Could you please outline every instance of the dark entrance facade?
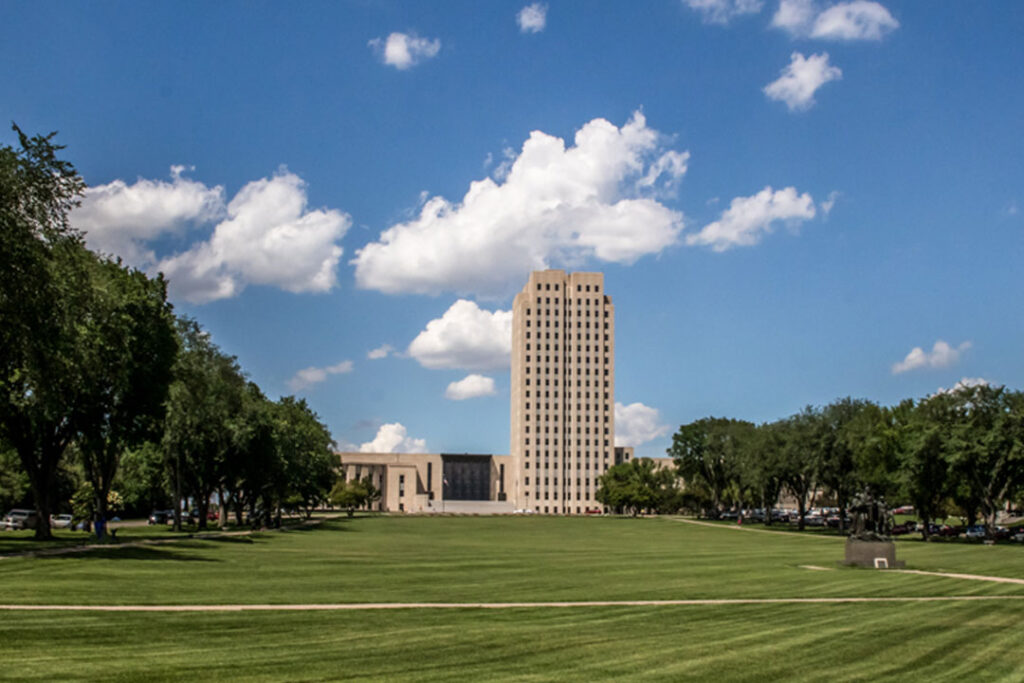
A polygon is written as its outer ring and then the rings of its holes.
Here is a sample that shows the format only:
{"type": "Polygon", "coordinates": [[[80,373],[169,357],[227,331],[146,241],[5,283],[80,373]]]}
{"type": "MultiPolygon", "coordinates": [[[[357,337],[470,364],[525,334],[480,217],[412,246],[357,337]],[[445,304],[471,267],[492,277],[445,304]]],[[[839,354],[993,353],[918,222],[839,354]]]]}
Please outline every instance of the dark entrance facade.
{"type": "Polygon", "coordinates": [[[443,466],[444,488],[444,499],[449,500],[485,501],[490,499],[491,477],[491,455],[453,454],[441,454],[443,466]]]}

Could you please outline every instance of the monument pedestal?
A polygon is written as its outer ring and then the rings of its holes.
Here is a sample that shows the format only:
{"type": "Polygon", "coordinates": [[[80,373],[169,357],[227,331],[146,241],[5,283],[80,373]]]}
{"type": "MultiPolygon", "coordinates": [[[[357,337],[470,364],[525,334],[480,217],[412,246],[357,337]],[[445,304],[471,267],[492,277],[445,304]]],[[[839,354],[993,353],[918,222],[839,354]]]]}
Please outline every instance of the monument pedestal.
{"type": "Polygon", "coordinates": [[[872,568],[905,568],[905,562],[896,560],[895,553],[895,544],[891,541],[869,541],[850,537],[847,541],[845,547],[845,559],[842,564],[849,566],[858,566],[872,568]]]}

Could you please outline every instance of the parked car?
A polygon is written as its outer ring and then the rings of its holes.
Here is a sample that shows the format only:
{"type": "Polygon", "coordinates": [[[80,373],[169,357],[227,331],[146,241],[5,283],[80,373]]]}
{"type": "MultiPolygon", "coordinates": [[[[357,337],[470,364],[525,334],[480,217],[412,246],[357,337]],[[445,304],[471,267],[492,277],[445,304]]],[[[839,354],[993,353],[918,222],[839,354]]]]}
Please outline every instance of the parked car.
{"type": "Polygon", "coordinates": [[[1009,529],[1009,534],[1011,539],[1018,542],[1024,542],[1024,526],[1020,526],[1009,529]]]}
{"type": "Polygon", "coordinates": [[[173,521],[174,511],[172,510],[153,510],[147,521],[147,525],[157,525],[166,524],[173,521]]]}
{"type": "Polygon", "coordinates": [[[73,525],[73,518],[71,514],[60,514],[56,515],[51,515],[50,522],[51,520],[51,528],[65,528],[70,529],[73,525]]]}
{"type": "Polygon", "coordinates": [[[2,525],[4,530],[11,530],[34,529],[38,526],[38,518],[37,514],[34,510],[22,509],[12,509],[4,516],[2,525]]]}
{"type": "Polygon", "coordinates": [[[909,533],[914,530],[905,523],[897,524],[892,527],[891,534],[895,536],[900,535],[904,535],[909,533]]]}
{"type": "Polygon", "coordinates": [[[986,537],[986,530],[984,526],[980,525],[969,526],[963,533],[963,536],[968,539],[974,539],[972,540],[983,539],[986,537]]]}

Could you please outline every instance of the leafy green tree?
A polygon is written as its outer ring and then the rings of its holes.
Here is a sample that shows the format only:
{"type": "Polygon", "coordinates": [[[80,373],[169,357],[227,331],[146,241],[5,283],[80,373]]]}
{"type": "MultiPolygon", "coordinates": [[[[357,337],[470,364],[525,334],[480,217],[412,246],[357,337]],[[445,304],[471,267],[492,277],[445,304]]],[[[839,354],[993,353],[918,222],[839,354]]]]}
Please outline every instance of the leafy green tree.
{"type": "Polygon", "coordinates": [[[753,497],[765,511],[765,524],[772,525],[772,517],[771,513],[779,498],[783,484],[781,462],[784,441],[779,426],[775,424],[764,424],[751,429],[749,435],[740,445],[740,474],[744,488],[750,491],[753,497]]]}
{"type": "Polygon", "coordinates": [[[35,534],[38,539],[51,538],[50,519],[58,467],[78,428],[74,412],[79,394],[86,386],[80,375],[81,320],[87,316],[88,290],[81,237],[69,226],[68,215],[85,186],[71,164],[56,157],[61,147],[51,143],[54,135],[29,137],[14,125],[21,149],[0,145],[0,321],[0,439],[15,449],[26,473],[39,519],[35,534]]]}
{"type": "Polygon", "coordinates": [[[1024,485],[1024,394],[986,385],[961,388],[951,394],[956,418],[952,430],[948,454],[954,472],[964,478],[963,482],[979,503],[989,538],[994,538],[997,516],[1002,505],[1012,500],[1024,485]]]}
{"type": "Polygon", "coordinates": [[[817,453],[819,461],[819,482],[831,495],[839,509],[839,530],[844,532],[846,513],[851,499],[864,485],[857,466],[858,454],[864,447],[874,428],[871,419],[876,407],[871,402],[845,397],[824,407],[819,413],[817,436],[817,453]]]}
{"type": "Polygon", "coordinates": [[[168,477],[163,451],[158,443],[147,441],[133,448],[126,450],[122,457],[115,485],[123,497],[126,510],[143,515],[148,514],[150,510],[167,508],[171,507],[171,483],[168,477]]]}
{"type": "Polygon", "coordinates": [[[729,490],[739,481],[740,453],[739,441],[753,426],[749,423],[737,420],[709,417],[681,426],[673,437],[673,444],[667,451],[675,462],[679,475],[689,487],[693,483],[706,489],[710,497],[710,508],[716,516],[721,512],[729,490]]]}
{"type": "Polygon", "coordinates": [[[616,510],[624,510],[635,516],[644,510],[664,511],[667,506],[675,504],[677,492],[674,487],[675,476],[672,470],[661,468],[650,458],[637,458],[612,467],[598,479],[599,486],[595,496],[598,501],[616,510]]]}
{"type": "Polygon", "coordinates": [[[880,432],[888,447],[897,453],[898,465],[894,470],[898,473],[901,484],[901,494],[913,505],[920,520],[923,540],[929,540],[931,523],[945,515],[947,501],[951,493],[953,480],[947,450],[954,418],[953,403],[947,394],[938,394],[915,406],[913,401],[907,400],[887,410],[880,432]]]}
{"type": "Polygon", "coordinates": [[[234,511],[236,524],[241,525],[243,513],[246,509],[254,516],[257,505],[263,502],[264,506],[269,508],[269,501],[273,499],[277,481],[284,479],[286,468],[275,438],[276,431],[275,404],[267,399],[255,383],[248,382],[243,392],[240,412],[232,422],[232,433],[226,457],[223,485],[226,492],[226,504],[234,511]]]}
{"type": "Polygon", "coordinates": [[[181,529],[180,505],[185,492],[193,499],[199,514],[199,528],[206,528],[210,497],[224,481],[225,462],[231,447],[233,434],[232,426],[241,413],[246,382],[234,357],[224,354],[194,320],[179,317],[177,327],[181,349],[174,367],[174,379],[169,390],[163,438],[166,459],[175,489],[175,530],[181,529]]]}
{"type": "Polygon", "coordinates": [[[80,427],[77,439],[85,474],[96,496],[94,509],[98,521],[108,517],[107,498],[125,450],[159,436],[162,429],[166,398],[178,349],[170,303],[166,299],[166,285],[162,278],[151,279],[142,272],[124,267],[117,262],[97,258],[91,265],[92,298],[89,316],[79,323],[83,329],[80,369],[87,386],[80,394],[76,417],[80,427]]]}
{"type": "Polygon", "coordinates": [[[365,482],[355,479],[348,481],[342,478],[338,478],[328,497],[330,501],[334,504],[347,509],[350,517],[353,513],[353,511],[368,503],[369,495],[369,491],[365,482]]]}
{"type": "Polygon", "coordinates": [[[802,532],[806,525],[806,513],[814,504],[820,482],[819,478],[820,466],[819,441],[821,417],[820,412],[812,407],[807,407],[801,412],[777,423],[783,440],[780,461],[780,474],[783,483],[797,501],[798,511],[798,527],[802,532]]]}
{"type": "Polygon", "coordinates": [[[307,404],[305,400],[289,396],[281,398],[276,407],[275,432],[274,436],[281,458],[285,464],[285,477],[282,483],[284,497],[292,499],[302,507],[308,518],[315,506],[325,501],[335,478],[335,469],[338,463],[331,447],[333,442],[329,431],[307,404]]]}
{"type": "Polygon", "coordinates": [[[5,511],[9,508],[23,503],[29,489],[29,484],[27,475],[22,468],[21,463],[16,452],[0,444],[0,510],[5,511]]]}

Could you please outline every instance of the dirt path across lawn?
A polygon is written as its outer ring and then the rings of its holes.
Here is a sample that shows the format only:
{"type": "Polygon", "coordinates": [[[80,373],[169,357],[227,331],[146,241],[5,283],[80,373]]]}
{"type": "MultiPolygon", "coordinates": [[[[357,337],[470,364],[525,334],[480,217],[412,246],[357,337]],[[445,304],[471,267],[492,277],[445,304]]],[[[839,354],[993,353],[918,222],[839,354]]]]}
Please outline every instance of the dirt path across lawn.
{"type": "Polygon", "coordinates": [[[618,607],[728,606],[733,605],[798,604],[891,603],[962,602],[1011,600],[1024,600],[1024,595],[1006,595],[1002,596],[874,597],[794,598],[704,599],[608,601],[497,602],[489,603],[474,602],[464,603],[357,603],[317,604],[247,604],[219,605],[0,605],[0,611],[85,611],[108,612],[231,612],[254,611],[338,611],[424,609],[520,609],[543,608],[618,607]]]}
{"type": "Polygon", "coordinates": [[[672,517],[670,520],[672,521],[727,530],[783,535],[790,537],[796,537],[822,539],[833,541],[844,541],[846,537],[827,535],[818,535],[810,533],[787,531],[779,531],[768,529],[759,529],[747,527],[737,524],[726,524],[688,519],[684,518],[672,517]]]}

